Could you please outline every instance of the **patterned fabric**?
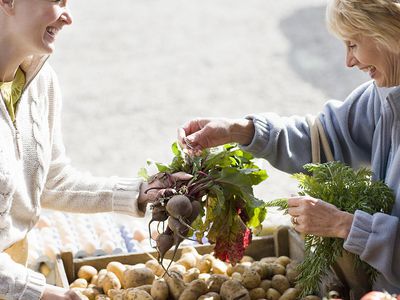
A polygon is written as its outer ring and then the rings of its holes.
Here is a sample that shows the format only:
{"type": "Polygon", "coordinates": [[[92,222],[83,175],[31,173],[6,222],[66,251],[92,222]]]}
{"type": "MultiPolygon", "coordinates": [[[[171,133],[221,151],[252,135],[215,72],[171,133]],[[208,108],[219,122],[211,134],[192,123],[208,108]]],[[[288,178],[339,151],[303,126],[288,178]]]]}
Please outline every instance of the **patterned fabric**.
{"type": "Polygon", "coordinates": [[[66,155],[62,137],[61,124],[61,96],[57,78],[53,70],[46,61],[47,57],[33,57],[21,64],[21,69],[25,72],[26,80],[29,84],[23,92],[18,105],[18,111],[14,124],[11,124],[7,106],[0,100],[0,266],[0,299],[16,299],[39,300],[44,290],[46,282],[44,276],[27,268],[13,260],[14,254],[3,252],[8,248],[24,239],[27,233],[37,222],[42,207],[56,210],[86,213],[106,212],[113,211],[143,217],[143,212],[138,209],[137,200],[142,180],[137,178],[121,178],[117,177],[101,178],[80,172],[71,166],[70,161],[66,155]]]}

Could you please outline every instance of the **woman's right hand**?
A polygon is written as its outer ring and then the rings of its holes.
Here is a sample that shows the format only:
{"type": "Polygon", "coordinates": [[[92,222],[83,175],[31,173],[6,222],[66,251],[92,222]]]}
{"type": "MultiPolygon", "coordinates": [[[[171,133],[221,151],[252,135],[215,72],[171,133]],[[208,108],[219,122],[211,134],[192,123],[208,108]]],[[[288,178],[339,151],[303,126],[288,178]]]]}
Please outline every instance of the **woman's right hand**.
{"type": "Polygon", "coordinates": [[[79,300],[81,299],[78,294],[71,290],[67,290],[56,286],[50,285],[46,285],[45,291],[44,292],[41,298],[41,300],[79,300]]]}
{"type": "Polygon", "coordinates": [[[178,140],[182,147],[186,148],[195,152],[200,151],[203,149],[217,146],[229,143],[238,143],[244,145],[250,144],[254,135],[254,126],[252,120],[244,119],[212,118],[200,118],[189,121],[182,126],[182,127],[178,129],[178,140]]]}

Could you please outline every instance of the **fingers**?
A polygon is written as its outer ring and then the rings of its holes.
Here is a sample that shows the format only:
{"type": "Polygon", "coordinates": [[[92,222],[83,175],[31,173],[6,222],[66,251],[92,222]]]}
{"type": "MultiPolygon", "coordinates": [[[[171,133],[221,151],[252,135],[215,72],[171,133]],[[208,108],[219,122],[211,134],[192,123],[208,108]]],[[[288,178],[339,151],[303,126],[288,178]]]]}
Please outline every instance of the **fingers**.
{"type": "Polygon", "coordinates": [[[173,172],[172,177],[174,177],[174,179],[178,180],[187,181],[193,178],[193,175],[183,172],[176,172],[178,173],[174,173],[173,172]]]}

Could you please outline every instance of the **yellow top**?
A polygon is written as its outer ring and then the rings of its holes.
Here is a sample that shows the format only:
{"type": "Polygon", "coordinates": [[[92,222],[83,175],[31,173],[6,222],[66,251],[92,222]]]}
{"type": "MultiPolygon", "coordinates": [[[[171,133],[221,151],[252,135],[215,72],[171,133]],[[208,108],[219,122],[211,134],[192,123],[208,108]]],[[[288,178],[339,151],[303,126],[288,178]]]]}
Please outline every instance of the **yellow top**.
{"type": "Polygon", "coordinates": [[[14,123],[15,120],[15,112],[17,104],[22,94],[23,89],[26,80],[24,72],[19,67],[16,73],[14,80],[9,82],[0,82],[0,91],[8,111],[11,118],[14,123]]]}

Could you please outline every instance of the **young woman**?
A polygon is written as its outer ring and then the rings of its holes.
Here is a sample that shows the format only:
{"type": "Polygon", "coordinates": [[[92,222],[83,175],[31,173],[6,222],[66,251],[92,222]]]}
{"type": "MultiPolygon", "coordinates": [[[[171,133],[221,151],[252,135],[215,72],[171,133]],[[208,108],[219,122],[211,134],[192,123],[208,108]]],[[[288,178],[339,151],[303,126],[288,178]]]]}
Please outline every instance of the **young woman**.
{"type": "MultiPolygon", "coordinates": [[[[41,207],[65,211],[90,213],[112,211],[142,217],[147,203],[153,201],[157,196],[156,188],[147,193],[143,193],[150,187],[167,188],[169,184],[157,179],[148,183],[136,178],[97,178],[78,172],[71,167],[65,153],[61,133],[61,97],[56,75],[47,62],[49,55],[54,51],[56,39],[63,27],[72,23],[72,18],[68,8],[68,0],[0,0],[0,166],[0,299],[80,299],[75,293],[46,284],[44,276],[29,269],[22,265],[26,248],[24,241],[27,233],[35,224],[39,217],[41,207]]],[[[173,174],[174,180],[188,179],[186,174],[173,174]]]]}
{"type": "MultiPolygon", "coordinates": [[[[381,273],[374,284],[374,288],[396,293],[400,292],[400,147],[400,47],[400,2],[392,0],[329,0],[327,8],[327,24],[331,31],[344,41],[347,53],[346,65],[369,73],[372,80],[355,89],[344,102],[328,101],[319,117],[329,141],[335,160],[342,161],[355,168],[367,165],[371,166],[375,179],[385,181],[396,193],[396,202],[390,215],[379,213],[371,215],[359,210],[353,215],[339,210],[334,206],[323,201],[309,197],[294,197],[289,199],[289,212],[297,231],[322,236],[345,238],[344,248],[349,251],[358,255],[381,273]]],[[[283,118],[271,113],[250,115],[241,120],[223,119],[198,119],[190,121],[179,129],[179,138],[181,143],[194,151],[204,148],[234,142],[241,144],[244,149],[251,152],[256,156],[265,158],[277,168],[290,173],[303,171],[302,166],[311,161],[310,129],[305,118],[295,117],[283,118]]]]}

